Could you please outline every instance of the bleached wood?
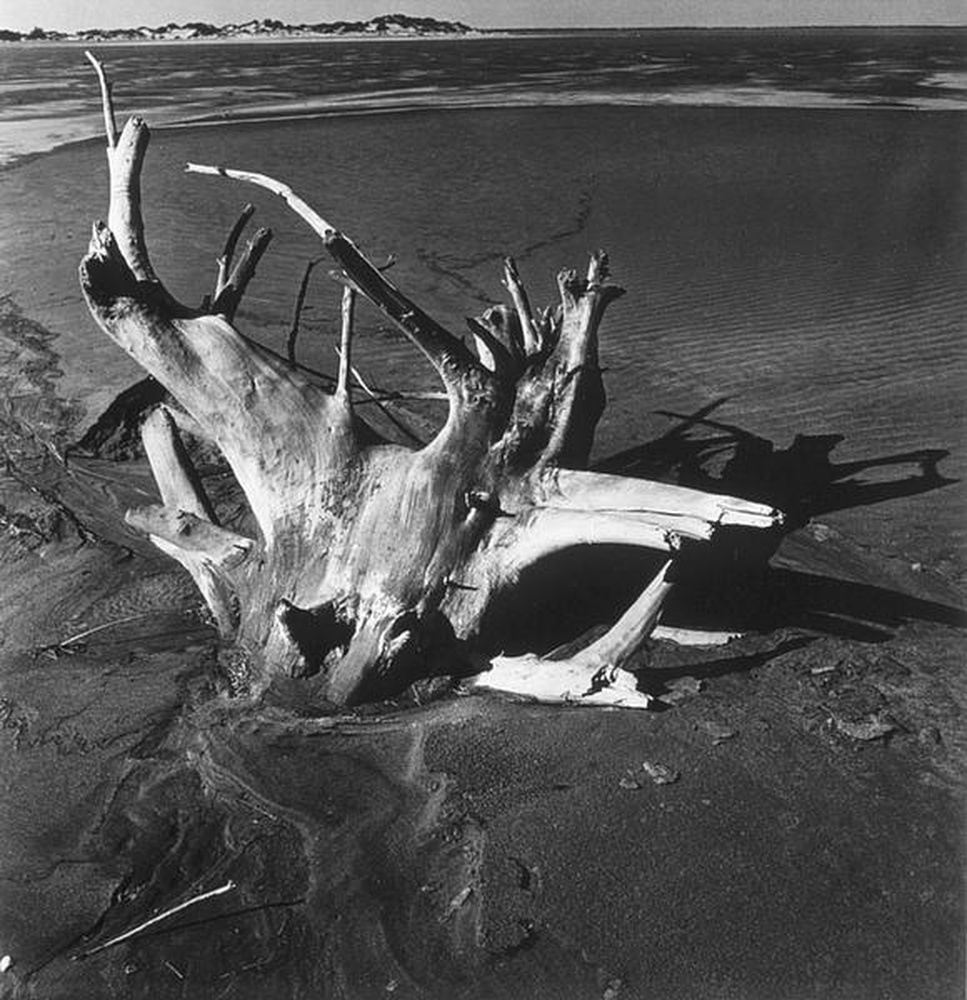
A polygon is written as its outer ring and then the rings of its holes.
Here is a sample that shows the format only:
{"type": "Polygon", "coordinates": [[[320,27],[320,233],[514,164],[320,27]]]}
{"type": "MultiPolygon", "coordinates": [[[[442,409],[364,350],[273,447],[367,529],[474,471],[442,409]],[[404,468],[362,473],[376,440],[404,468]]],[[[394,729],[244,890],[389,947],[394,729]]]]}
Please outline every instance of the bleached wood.
{"type": "Polygon", "coordinates": [[[159,406],[150,413],[143,423],[141,432],[142,442],[164,505],[170,508],[183,511],[213,523],[217,523],[213,509],[198,475],[186,452],[173,417],[167,407],[159,406]]]}
{"type": "Polygon", "coordinates": [[[253,540],[218,526],[197,515],[175,507],[154,505],[129,510],[125,516],[126,523],[153,537],[161,538],[170,545],[188,552],[201,553],[213,567],[228,570],[237,567],[247,556],[255,544],[253,540]]]}
{"type": "Polygon", "coordinates": [[[667,579],[673,561],[669,559],[633,604],[605,634],[575,655],[574,660],[594,669],[609,669],[622,667],[640,648],[645,639],[651,634],[657,622],[664,602],[674,585],[667,579]]]}
{"type": "Polygon", "coordinates": [[[494,657],[488,670],[470,679],[466,686],[471,689],[481,689],[528,698],[542,703],[640,709],[648,709],[653,699],[648,694],[638,691],[635,675],[616,667],[605,675],[579,661],[560,661],[543,659],[533,654],[514,657],[494,657]]]}
{"type": "Polygon", "coordinates": [[[242,564],[255,545],[254,541],[217,526],[213,509],[201,482],[182,442],[175,422],[168,408],[161,406],[150,413],[142,425],[142,440],[164,505],[128,511],[125,518],[128,524],[145,533],[160,550],[179,562],[192,576],[222,635],[230,637],[236,624],[234,603],[237,596],[230,573],[242,564]]]}
{"type": "Polygon", "coordinates": [[[598,545],[622,545],[671,552],[677,548],[677,536],[669,527],[633,513],[543,509],[538,509],[516,519],[508,530],[517,535],[516,539],[508,544],[497,544],[494,549],[508,573],[514,574],[550,555],[567,549],[598,545]]]}
{"type": "Polygon", "coordinates": [[[528,296],[520,277],[515,260],[511,257],[505,257],[504,262],[504,285],[508,289],[517,312],[521,330],[523,349],[525,356],[536,354],[542,349],[541,338],[536,329],[528,296]]]}
{"type": "Polygon", "coordinates": [[[96,58],[92,52],[85,50],[84,55],[92,65],[98,78],[102,101],[102,110],[105,128],[105,135],[108,149],[113,150],[117,143],[117,129],[110,83],[107,79],[102,63],[96,58]]]}
{"type": "Polygon", "coordinates": [[[472,679],[470,686],[528,697],[541,702],[592,705],[643,709],[650,707],[651,696],[638,690],[636,676],[624,668],[654,629],[663,604],[674,585],[666,579],[673,561],[669,560],[631,606],[605,634],[577,653],[565,659],[546,659],[530,654],[515,657],[499,656],[492,659],[490,668],[472,679]]]}
{"type": "Polygon", "coordinates": [[[219,633],[226,641],[235,638],[239,623],[236,607],[237,595],[236,590],[222,569],[214,566],[203,551],[195,551],[173,543],[161,536],[149,534],[149,539],[162,552],[182,565],[192,578],[205,604],[211,613],[219,633]]]}
{"type": "Polygon", "coordinates": [[[221,255],[217,259],[217,274],[212,298],[215,302],[227,286],[230,271],[238,241],[255,211],[255,206],[248,202],[244,207],[235,223],[229,232],[221,255]]]}
{"type": "Polygon", "coordinates": [[[492,332],[478,320],[467,316],[466,321],[469,330],[474,338],[474,343],[480,363],[489,371],[494,373],[503,378],[513,378],[518,370],[518,366],[514,362],[508,350],[492,332]]]}
{"type": "MultiPolygon", "coordinates": [[[[322,388],[294,365],[294,340],[310,267],[305,274],[287,360],[247,339],[232,323],[235,308],[268,241],[258,237],[231,267],[247,210],[226,241],[212,301],[195,310],[179,304],[156,278],[148,258],[140,202],[140,171],[149,136],[146,125],[135,117],[113,139],[108,125],[111,201],[107,226],[97,225],[80,275],[90,309],[101,328],[164,386],[177,403],[176,412],[160,409],[144,423],[145,445],[165,503],[129,513],[128,520],[191,573],[226,638],[235,643],[253,695],[281,678],[305,680],[306,698],[341,703],[387,697],[421,676],[463,671],[493,600],[514,586],[525,567],[565,548],[596,545],[644,546],[675,555],[681,538],[705,542],[726,525],[772,530],[782,524],[779,511],[741,499],[583,471],[605,401],[597,348],[601,318],[622,289],[608,283],[608,257],[594,253],[584,275],[568,268],[558,274],[559,303],[535,312],[512,259],[505,262],[504,279],[514,306],[494,307],[470,323],[478,355],[406,296],[355,245],[283,182],[256,172],[190,164],[188,171],[251,183],[277,195],[315,232],[336,264],[342,291],[338,375],[322,388]],[[430,441],[412,448],[382,443],[352,412],[349,381],[357,295],[364,295],[430,360],[443,382],[449,407],[446,420],[430,441]],[[249,539],[220,527],[176,430],[181,423],[219,447],[249,503],[259,534],[249,539]]],[[[655,626],[669,586],[666,566],[604,636],[565,661],[498,657],[478,683],[562,701],[644,708],[648,700],[625,669],[655,626]]],[[[105,76],[102,103],[113,110],[105,76]]]]}
{"type": "Polygon", "coordinates": [[[680,486],[601,473],[552,468],[542,475],[541,486],[546,504],[563,508],[602,511],[606,510],[637,511],[663,518],[701,521],[710,526],[737,526],[760,529],[770,529],[782,526],[783,514],[773,506],[726,495],[715,494],[680,486]]]}
{"type": "Polygon", "coordinates": [[[290,186],[266,175],[255,172],[217,166],[197,164],[189,162],[185,168],[186,172],[222,177],[247,182],[263,188],[277,195],[324,240],[337,236],[337,230],[299,196],[293,190],[290,186]]]}
{"type": "Polygon", "coordinates": [[[698,647],[709,647],[722,646],[743,637],[743,633],[734,631],[708,630],[659,625],[654,628],[652,635],[653,639],[672,643],[679,646],[698,647]]]}
{"type": "Polygon", "coordinates": [[[454,420],[448,422],[441,434],[444,438],[457,431],[460,421],[485,422],[498,386],[489,380],[490,373],[478,363],[463,343],[423,311],[386,278],[382,268],[373,263],[345,236],[321,216],[286,184],[262,174],[230,168],[189,163],[186,168],[188,172],[222,177],[254,184],[277,194],[318,236],[353,284],[411,339],[437,369],[448,391],[454,420]]]}
{"type": "Polygon", "coordinates": [[[348,402],[350,400],[349,379],[352,368],[351,353],[355,311],[356,290],[348,285],[343,288],[341,307],[341,330],[339,354],[339,367],[337,381],[336,394],[348,402]]]}
{"type": "Polygon", "coordinates": [[[211,311],[219,313],[229,320],[233,319],[248,286],[255,277],[257,268],[273,237],[272,231],[266,228],[260,228],[246,246],[212,304],[211,311]]]}
{"type": "Polygon", "coordinates": [[[293,312],[293,316],[287,340],[287,357],[291,365],[295,366],[297,362],[296,357],[296,346],[300,328],[300,323],[310,279],[313,271],[323,258],[316,258],[307,262],[302,277],[297,295],[293,312]]]}

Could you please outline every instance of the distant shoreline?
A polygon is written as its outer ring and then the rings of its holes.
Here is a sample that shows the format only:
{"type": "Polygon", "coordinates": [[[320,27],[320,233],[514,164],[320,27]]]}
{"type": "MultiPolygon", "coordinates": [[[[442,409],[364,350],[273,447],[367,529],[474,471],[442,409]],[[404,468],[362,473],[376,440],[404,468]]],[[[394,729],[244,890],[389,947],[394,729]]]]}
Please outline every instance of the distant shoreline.
{"type": "MultiPolygon", "coordinates": [[[[298,26],[288,26],[277,33],[261,32],[221,34],[216,32],[190,37],[110,37],[111,29],[107,29],[105,36],[82,37],[77,33],[60,32],[51,28],[52,37],[31,38],[21,32],[21,38],[8,38],[0,28],[0,45],[22,46],[161,45],[241,43],[357,42],[513,39],[540,37],[548,38],[581,35],[651,34],[808,33],[854,33],[873,34],[955,32],[967,35],[967,24],[952,23],[948,25],[795,25],[785,26],[662,26],[525,28],[445,29],[427,31],[405,30],[398,31],[310,32],[298,33],[298,26]]],[[[138,29],[115,29],[119,31],[138,29]]]]}
{"type": "MultiPolygon", "coordinates": [[[[389,35],[356,34],[287,36],[252,35],[220,37],[216,36],[193,38],[126,39],[122,38],[88,39],[75,38],[7,41],[0,40],[0,46],[32,48],[72,47],[76,48],[134,46],[158,46],[167,47],[188,45],[192,46],[238,44],[305,44],[326,43],[471,41],[503,38],[526,37],[527,33],[491,31],[465,34],[389,35]]],[[[547,32],[545,37],[562,36],[571,32],[547,32]]]]}
{"type": "Polygon", "coordinates": [[[240,23],[229,22],[218,25],[202,21],[171,22],[151,27],[144,23],[130,27],[108,28],[96,27],[72,31],[48,30],[37,27],[28,32],[0,29],[0,39],[11,42],[127,43],[220,40],[317,39],[354,37],[371,38],[417,38],[474,34],[476,29],[462,22],[395,13],[379,15],[366,21],[345,21],[290,24],[273,18],[251,19],[240,23]]]}

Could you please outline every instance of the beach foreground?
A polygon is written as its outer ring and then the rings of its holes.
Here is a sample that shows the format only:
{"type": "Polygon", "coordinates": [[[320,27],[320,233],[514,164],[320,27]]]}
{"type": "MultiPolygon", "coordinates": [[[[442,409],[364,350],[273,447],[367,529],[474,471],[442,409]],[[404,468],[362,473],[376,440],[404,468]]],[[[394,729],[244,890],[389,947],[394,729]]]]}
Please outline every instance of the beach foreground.
{"type": "MultiPolygon", "coordinates": [[[[745,637],[704,651],[654,643],[643,683],[659,699],[654,713],[552,708],[450,691],[423,705],[400,701],[336,719],[304,719],[292,703],[244,707],[230,701],[215,672],[215,639],[187,579],[120,524],[120,512],[153,494],[144,463],[59,454],[136,375],[93,331],[70,281],[102,196],[89,182],[103,153],[90,146],[56,154],[0,176],[11,217],[4,250],[27,232],[53,235],[6,256],[4,445],[0,704],[4,723],[0,953],[12,956],[0,986],[9,996],[66,997],[814,997],[959,997],[963,983],[963,609],[962,362],[957,316],[958,181],[947,152],[959,143],[943,115],[899,126],[874,112],[845,119],[714,117],[700,110],[632,119],[616,113],[500,113],[508,150],[519,133],[561,143],[538,174],[508,155],[440,204],[430,183],[400,205],[376,179],[359,218],[358,173],[320,160],[351,149],[372,179],[386,126],[344,121],[292,179],[356,222],[367,245],[416,246],[399,281],[455,326],[457,299],[487,300],[500,252],[526,245],[527,267],[545,274],[601,242],[610,248],[630,306],[602,348],[614,408],[602,428],[598,459],[613,470],[713,486],[782,504],[798,524],[760,574],[719,567],[688,587],[668,623],[735,629],[745,637]],[[590,121],[625,137],[606,158],[556,156],[590,121]],[[111,941],[160,913],[228,886],[118,944],[111,941]],[[630,205],[651,218],[646,234],[630,205]]],[[[210,248],[184,238],[186,217],[204,233],[208,217],[231,217],[237,194],[210,188],[175,207],[162,167],[185,159],[182,135],[158,143],[154,225],[162,258],[182,282],[209,267],[210,248]]],[[[392,174],[446,178],[461,150],[494,131],[496,111],[462,118],[416,114],[396,124],[392,174]],[[430,139],[444,152],[429,166],[421,152],[430,139]]],[[[311,250],[295,238],[266,269],[251,328],[267,338],[285,328],[291,276],[311,250]]],[[[224,152],[291,161],[292,124],[196,134],[224,152]]],[[[615,598],[635,567],[558,566],[615,598]]],[[[522,614],[555,627],[589,602],[586,586],[522,614]]],[[[367,370],[401,369],[402,346],[374,323],[367,370]]],[[[321,340],[305,349],[313,361],[328,353],[321,340]]]]}
{"type": "Polygon", "coordinates": [[[238,708],[213,691],[213,637],[192,615],[194,595],[170,568],[105,541],[83,543],[55,505],[24,492],[20,536],[4,538],[4,559],[17,581],[2,622],[8,650],[2,684],[6,738],[2,942],[15,964],[4,976],[5,995],[55,997],[302,996],[545,997],[956,997],[962,985],[961,809],[963,672],[960,615],[932,588],[917,588],[906,568],[813,530],[787,552],[768,583],[794,617],[827,603],[874,619],[879,641],[783,626],[713,652],[656,647],[649,682],[665,712],[542,708],[491,697],[447,697],[425,706],[391,707],[345,719],[303,719],[286,707],[238,708]],[[44,648],[79,613],[89,622],[141,616],[65,648],[44,648]],[[121,943],[97,950],[156,913],[231,882],[233,887],[121,943]],[[820,575],[825,563],[849,568],[849,582],[820,575]]]}

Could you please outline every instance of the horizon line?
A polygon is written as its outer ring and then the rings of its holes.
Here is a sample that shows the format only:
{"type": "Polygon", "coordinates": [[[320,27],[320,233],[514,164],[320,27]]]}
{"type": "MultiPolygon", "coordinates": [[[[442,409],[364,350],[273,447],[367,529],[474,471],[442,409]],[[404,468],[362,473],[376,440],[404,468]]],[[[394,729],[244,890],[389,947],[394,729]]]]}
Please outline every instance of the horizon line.
{"type": "MultiPolygon", "coordinates": [[[[967,29],[967,22],[950,22],[874,24],[852,23],[837,24],[800,22],[764,25],[748,24],[722,25],[698,25],[692,24],[662,25],[633,24],[616,26],[586,25],[487,27],[467,26],[473,31],[511,33],[521,31],[534,32],[587,31],[623,31],[634,30],[669,31],[696,30],[700,31],[739,30],[759,31],[801,29],[828,30],[858,29],[865,30],[922,29],[967,29]]],[[[35,25],[29,29],[7,29],[0,25],[0,29],[25,34],[35,30],[59,32],[65,34],[75,34],[86,31],[123,31],[151,27],[147,21],[139,24],[114,27],[95,26],[71,29],[48,28],[35,25]]],[[[277,19],[265,17],[238,21],[228,21],[218,24],[212,21],[169,21],[155,26],[161,28],[171,25],[182,27],[191,24],[204,24],[218,28],[255,23],[277,19]]],[[[342,19],[330,22],[281,22],[283,28],[307,27],[311,24],[330,24],[347,23],[342,19]]],[[[432,20],[442,24],[459,23],[440,18],[417,17],[405,14],[401,16],[417,20],[432,20]]],[[[357,23],[368,23],[389,15],[377,15],[357,23]]]]}

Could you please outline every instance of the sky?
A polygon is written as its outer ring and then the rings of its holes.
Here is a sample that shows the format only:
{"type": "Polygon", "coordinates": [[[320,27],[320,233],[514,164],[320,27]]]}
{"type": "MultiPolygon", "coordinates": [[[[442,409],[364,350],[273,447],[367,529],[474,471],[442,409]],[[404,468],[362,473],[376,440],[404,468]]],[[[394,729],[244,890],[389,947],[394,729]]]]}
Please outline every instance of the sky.
{"type": "Polygon", "coordinates": [[[131,27],[146,23],[152,25],[193,20],[221,24],[270,17],[289,23],[365,20],[375,15],[397,11],[412,15],[462,21],[476,27],[610,27],[819,25],[840,24],[880,25],[887,24],[967,24],[967,0],[150,0],[65,0],[0,0],[0,28],[24,31],[36,26],[67,31],[95,27],[131,27]]]}

